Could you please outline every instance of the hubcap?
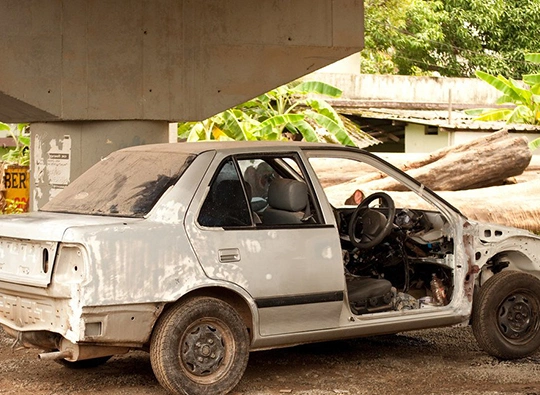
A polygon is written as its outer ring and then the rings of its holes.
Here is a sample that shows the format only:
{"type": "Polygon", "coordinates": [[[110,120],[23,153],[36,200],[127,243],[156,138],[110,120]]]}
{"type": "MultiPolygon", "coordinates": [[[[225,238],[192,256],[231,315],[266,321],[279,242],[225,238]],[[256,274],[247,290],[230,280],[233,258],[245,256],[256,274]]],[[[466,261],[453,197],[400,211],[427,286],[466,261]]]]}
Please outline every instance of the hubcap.
{"type": "Polygon", "coordinates": [[[225,353],[225,347],[222,335],[217,327],[207,323],[200,323],[191,327],[184,336],[181,349],[181,360],[185,368],[192,374],[199,376],[207,376],[213,374],[219,369],[225,353]]]}
{"type": "Polygon", "coordinates": [[[536,320],[533,314],[533,310],[529,299],[525,294],[517,293],[506,298],[499,308],[498,313],[498,326],[500,331],[507,339],[521,341],[526,339],[535,332],[530,328],[534,328],[536,320]]]}

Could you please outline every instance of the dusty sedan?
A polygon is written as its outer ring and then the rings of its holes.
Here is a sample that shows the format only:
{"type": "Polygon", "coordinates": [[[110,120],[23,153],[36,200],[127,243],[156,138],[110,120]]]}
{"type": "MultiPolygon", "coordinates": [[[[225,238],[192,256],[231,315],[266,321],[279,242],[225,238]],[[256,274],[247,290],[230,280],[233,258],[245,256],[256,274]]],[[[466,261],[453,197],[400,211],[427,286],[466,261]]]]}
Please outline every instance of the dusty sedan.
{"type": "Polygon", "coordinates": [[[134,349],[148,350],[156,377],[166,389],[175,394],[225,394],[234,388],[244,373],[250,351],[320,341],[392,333],[414,329],[470,324],[482,349],[499,358],[522,358],[535,352],[540,344],[540,241],[534,234],[516,229],[468,221],[459,211],[422,185],[379,158],[364,151],[332,145],[268,143],[186,143],[133,147],[113,153],[72,183],[39,212],[0,219],[0,326],[14,338],[14,346],[42,348],[40,358],[55,360],[72,367],[98,366],[112,356],[134,349]],[[357,206],[344,204],[343,186],[338,190],[328,169],[340,165],[347,179],[371,172],[384,173],[402,184],[418,200],[402,205],[397,194],[366,190],[356,196],[357,206]]]}

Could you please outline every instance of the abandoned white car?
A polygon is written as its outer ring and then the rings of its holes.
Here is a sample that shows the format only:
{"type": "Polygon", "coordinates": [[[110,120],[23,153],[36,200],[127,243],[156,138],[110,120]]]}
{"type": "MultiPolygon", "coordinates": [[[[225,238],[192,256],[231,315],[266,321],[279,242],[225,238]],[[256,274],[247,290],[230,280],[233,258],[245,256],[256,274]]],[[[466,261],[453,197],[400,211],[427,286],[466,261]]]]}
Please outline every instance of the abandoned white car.
{"type": "Polygon", "coordinates": [[[230,143],[187,143],[140,146],[115,152],[82,175],[37,213],[3,217],[0,221],[0,324],[16,346],[42,348],[41,359],[53,359],[73,367],[93,366],[106,362],[111,356],[135,349],[149,350],[152,367],[160,383],[173,394],[223,394],[232,390],[244,374],[250,351],[321,341],[391,333],[424,328],[470,324],[481,347],[491,355],[505,359],[526,357],[540,347],[540,239],[527,231],[469,221],[458,210],[424,186],[371,153],[341,146],[300,143],[230,143]],[[353,191],[336,184],[371,172],[383,173],[401,183],[408,192],[361,191],[357,196],[358,206],[343,204],[353,191]],[[400,204],[401,194],[407,194],[407,205],[400,204]],[[334,181],[336,167],[344,169],[334,181]]]}

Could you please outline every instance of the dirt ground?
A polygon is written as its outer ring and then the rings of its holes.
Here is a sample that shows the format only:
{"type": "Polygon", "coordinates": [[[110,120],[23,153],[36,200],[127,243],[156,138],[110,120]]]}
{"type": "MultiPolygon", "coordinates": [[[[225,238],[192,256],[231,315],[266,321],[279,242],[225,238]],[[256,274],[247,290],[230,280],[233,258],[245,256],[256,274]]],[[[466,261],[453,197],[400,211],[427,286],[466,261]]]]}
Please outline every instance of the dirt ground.
{"type": "MultiPolygon", "coordinates": [[[[486,354],[478,348],[469,328],[445,328],[434,330],[411,332],[390,336],[350,340],[307,345],[284,349],[252,353],[245,376],[232,394],[255,395],[301,394],[306,395],[365,394],[398,394],[402,395],[435,394],[511,394],[540,395],[540,352],[530,358],[514,361],[500,361],[486,354]]],[[[11,338],[0,332],[0,394],[20,395],[24,394],[43,395],[66,394],[77,395],[101,393],[113,395],[166,395],[152,373],[148,354],[141,352],[133,352],[112,359],[105,365],[90,370],[70,370],[56,363],[37,360],[38,350],[11,350],[11,338]]]]}

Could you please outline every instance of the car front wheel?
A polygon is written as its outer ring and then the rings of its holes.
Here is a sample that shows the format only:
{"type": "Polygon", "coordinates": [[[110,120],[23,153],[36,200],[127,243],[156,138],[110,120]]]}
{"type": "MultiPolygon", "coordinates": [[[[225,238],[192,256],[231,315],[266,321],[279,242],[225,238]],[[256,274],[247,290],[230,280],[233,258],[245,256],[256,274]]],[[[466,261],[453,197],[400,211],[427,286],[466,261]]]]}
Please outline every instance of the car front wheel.
{"type": "Polygon", "coordinates": [[[472,327],[474,335],[482,349],[494,356],[503,359],[513,359],[526,357],[534,353],[540,346],[540,280],[530,274],[514,271],[503,271],[488,279],[477,294],[473,306],[472,327]]]}
{"type": "Polygon", "coordinates": [[[165,312],[158,322],[152,336],[150,351],[151,364],[156,377],[163,387],[175,394],[225,394],[232,390],[240,380],[247,365],[249,353],[249,338],[246,326],[236,311],[228,304],[218,299],[207,297],[198,297],[176,306],[165,312]]]}

